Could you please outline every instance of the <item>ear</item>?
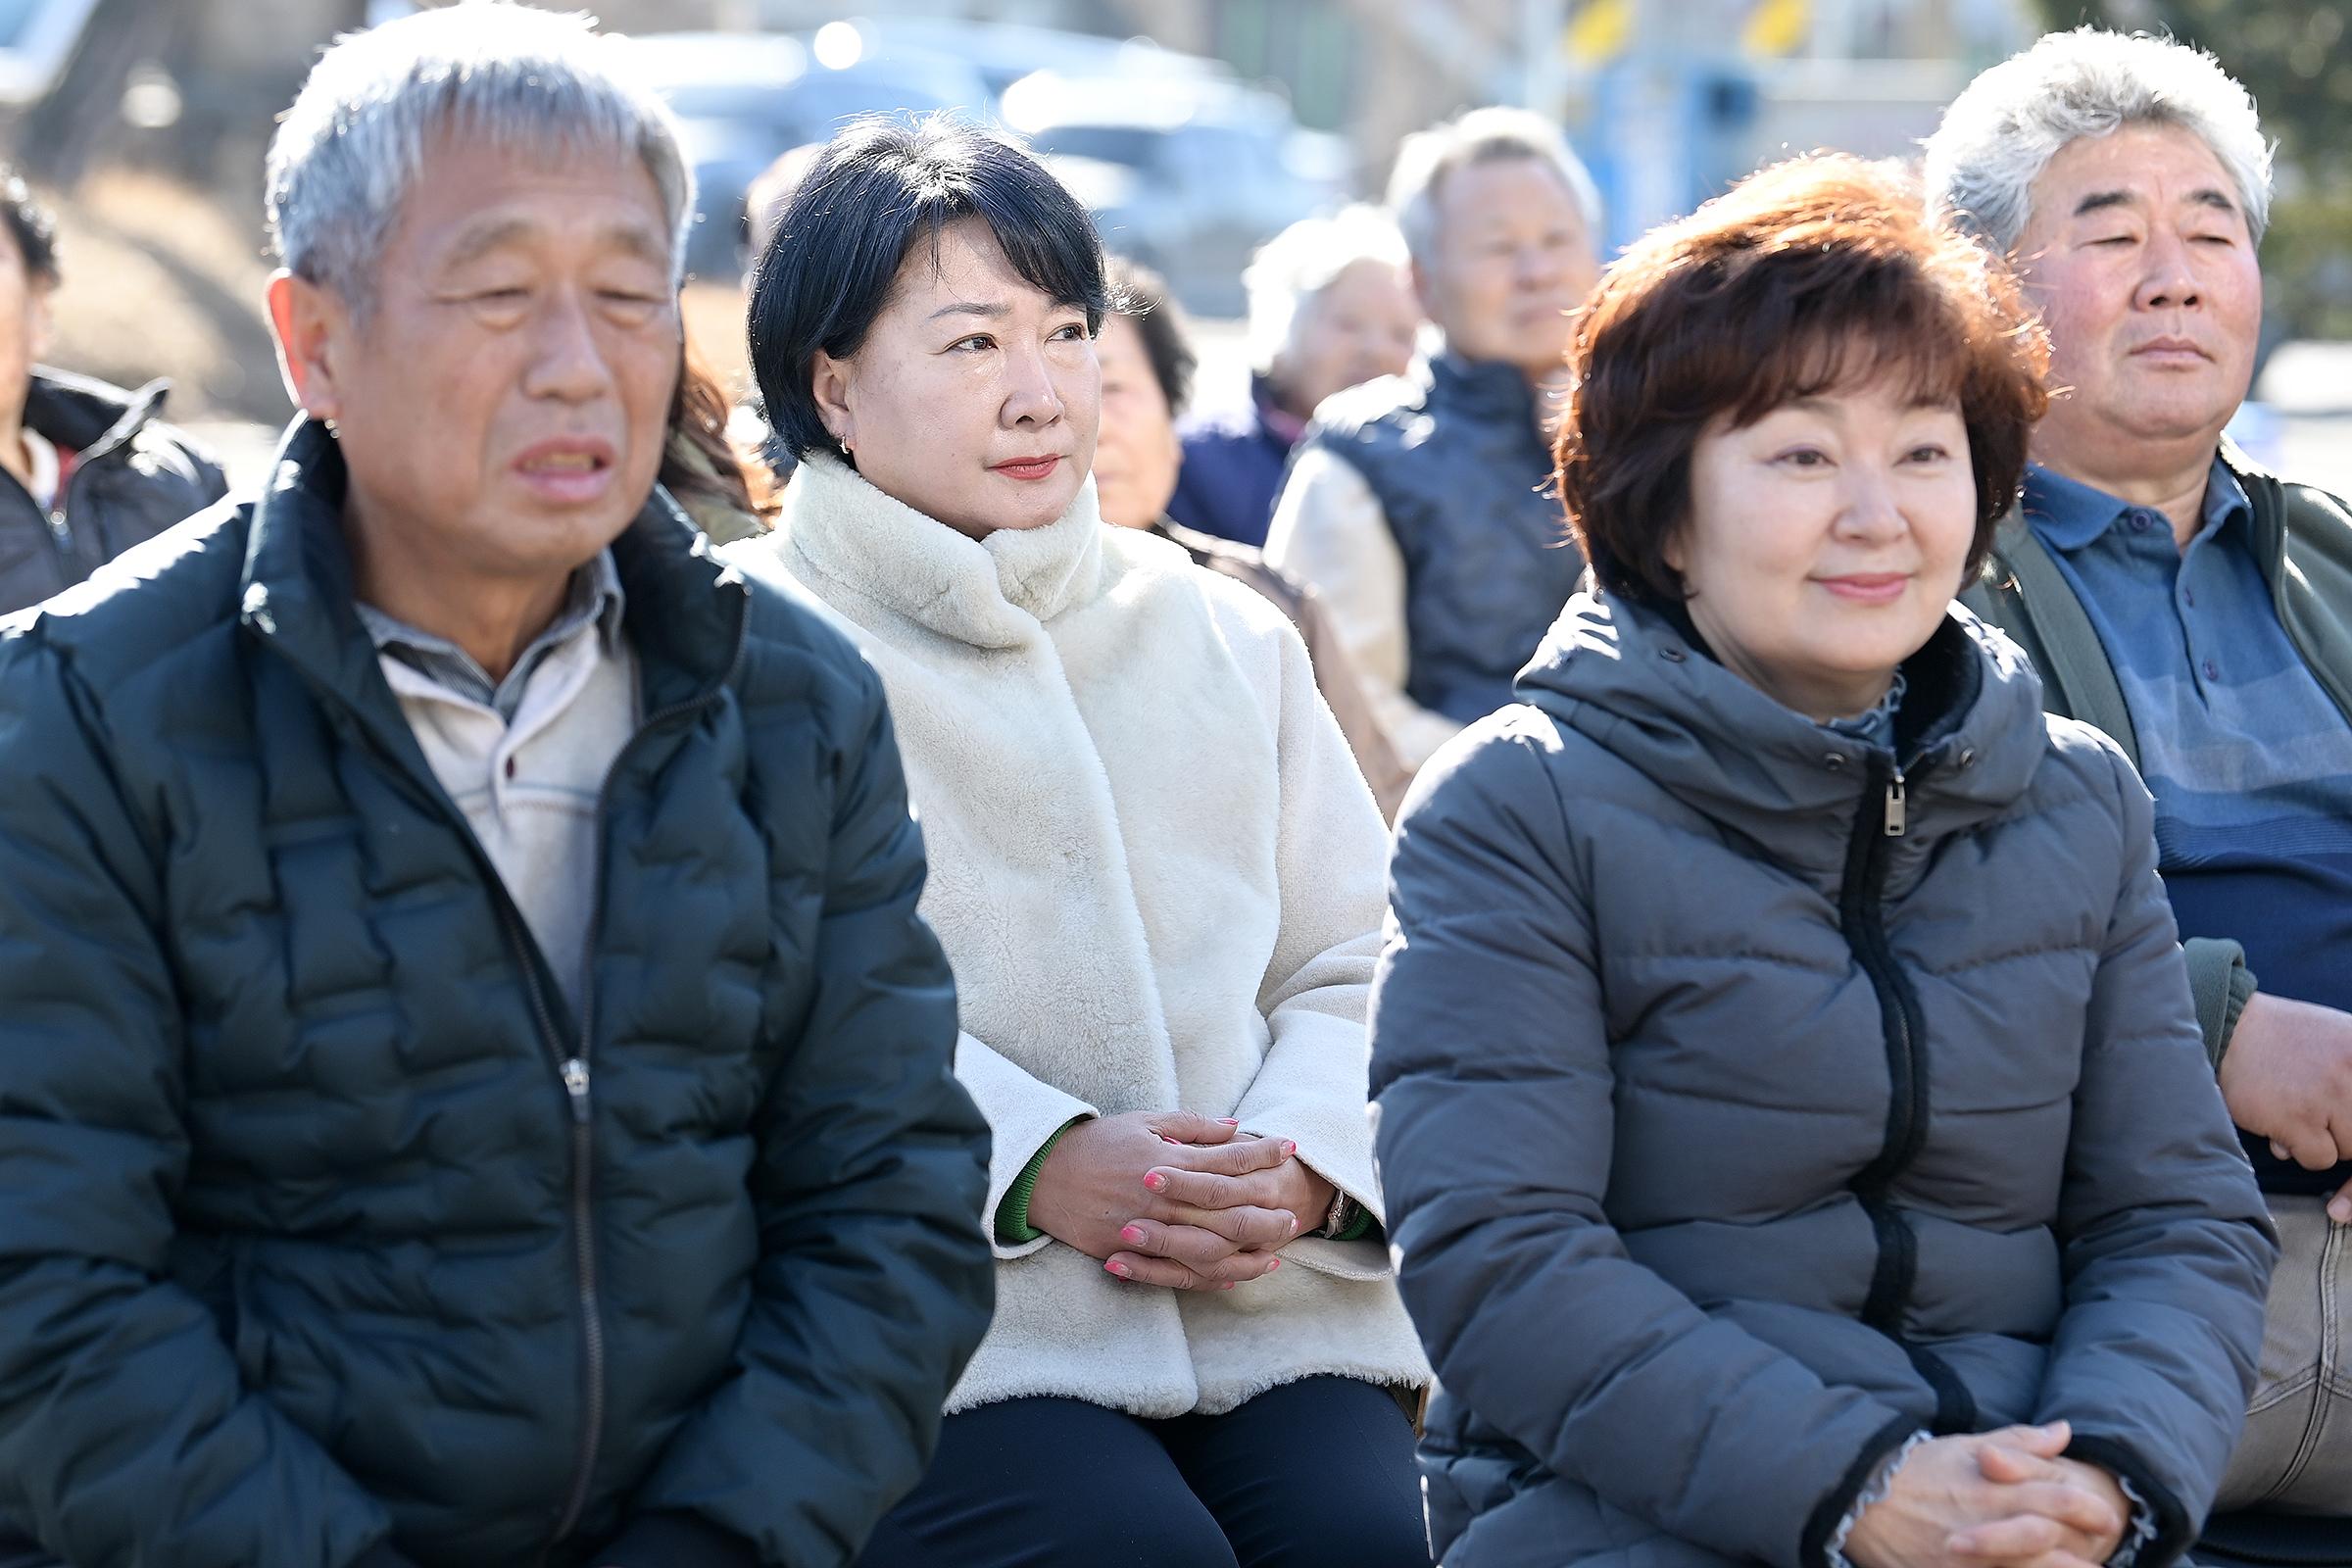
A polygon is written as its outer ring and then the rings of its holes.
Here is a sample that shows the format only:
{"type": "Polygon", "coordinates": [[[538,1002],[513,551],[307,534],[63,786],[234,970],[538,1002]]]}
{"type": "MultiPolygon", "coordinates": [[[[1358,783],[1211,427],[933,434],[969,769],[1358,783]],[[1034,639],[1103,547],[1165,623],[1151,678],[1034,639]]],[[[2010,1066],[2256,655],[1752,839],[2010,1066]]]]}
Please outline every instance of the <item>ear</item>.
{"type": "Polygon", "coordinates": [[[857,439],[855,416],[852,407],[853,368],[849,361],[835,358],[820,348],[815,354],[811,374],[811,394],[821,421],[837,443],[854,449],[857,439]]]}
{"type": "Polygon", "coordinates": [[[337,373],[354,328],[346,306],[330,291],[280,269],[268,281],[266,296],[282,376],[295,404],[312,417],[322,421],[338,417],[343,408],[337,373]]]}

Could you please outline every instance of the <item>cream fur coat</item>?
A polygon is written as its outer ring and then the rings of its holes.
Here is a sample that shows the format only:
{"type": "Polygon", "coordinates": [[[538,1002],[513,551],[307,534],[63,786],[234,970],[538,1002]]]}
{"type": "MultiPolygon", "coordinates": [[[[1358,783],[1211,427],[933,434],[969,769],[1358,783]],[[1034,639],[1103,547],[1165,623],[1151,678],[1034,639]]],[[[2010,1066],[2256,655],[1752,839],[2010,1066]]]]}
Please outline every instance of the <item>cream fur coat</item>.
{"type": "MultiPolygon", "coordinates": [[[[1074,1115],[1175,1108],[1240,1118],[1245,1130],[1294,1139],[1310,1167],[1378,1214],[1366,1103],[1366,1011],[1385,900],[1386,836],[1374,803],[1315,687],[1304,650],[1281,612],[1236,582],[1195,568],[1176,546],[1100,522],[1091,479],[1065,516],[1043,528],[972,540],[890,498],[822,453],[797,470],[777,534],[728,552],[748,573],[788,573],[854,636],[882,673],[930,863],[922,907],[954,963],[962,1014],[956,1072],[993,1124],[990,1216],[1042,1144],[1074,1115]]],[[[1181,1293],[1121,1282],[1064,1243],[1001,1247],[996,1321],[948,1404],[949,1411],[1034,1394],[1067,1396],[1152,1417],[1226,1411],[1275,1385],[1316,1373],[1417,1384],[1430,1374],[1379,1244],[1302,1240],[1283,1250],[1287,1268],[1225,1293],[1181,1293]]]]}

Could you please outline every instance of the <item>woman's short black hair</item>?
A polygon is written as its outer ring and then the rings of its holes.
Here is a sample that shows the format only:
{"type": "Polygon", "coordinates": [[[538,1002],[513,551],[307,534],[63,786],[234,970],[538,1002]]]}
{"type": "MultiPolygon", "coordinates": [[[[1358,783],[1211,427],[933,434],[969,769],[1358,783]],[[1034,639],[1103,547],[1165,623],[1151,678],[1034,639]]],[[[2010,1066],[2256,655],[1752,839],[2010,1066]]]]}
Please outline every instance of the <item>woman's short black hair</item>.
{"type": "Polygon", "coordinates": [[[60,280],[55,245],[55,220],[52,213],[35,198],[20,175],[5,164],[0,164],[0,221],[4,223],[21,256],[27,277],[54,285],[60,280]]]}
{"type": "Polygon", "coordinates": [[[854,122],[833,137],[795,192],[759,263],[748,310],[752,365],[777,436],[798,457],[831,445],[810,388],[815,356],[820,350],[838,359],[854,356],[891,297],[902,264],[919,239],[935,245],[947,225],[973,216],[985,221],[1016,272],[1057,302],[1085,310],[1090,332],[1098,330],[1108,303],[1101,242],[1086,209],[1032,157],[1003,140],[939,115],[916,121],[872,116],[854,122]]]}
{"type": "Polygon", "coordinates": [[[1171,295],[1164,279],[1156,271],[1125,257],[1109,257],[1107,270],[1112,303],[1111,309],[1130,319],[1140,334],[1154,376],[1164,396],[1171,417],[1181,416],[1188,407],[1198,358],[1190,343],[1189,327],[1182,310],[1171,295]]]}

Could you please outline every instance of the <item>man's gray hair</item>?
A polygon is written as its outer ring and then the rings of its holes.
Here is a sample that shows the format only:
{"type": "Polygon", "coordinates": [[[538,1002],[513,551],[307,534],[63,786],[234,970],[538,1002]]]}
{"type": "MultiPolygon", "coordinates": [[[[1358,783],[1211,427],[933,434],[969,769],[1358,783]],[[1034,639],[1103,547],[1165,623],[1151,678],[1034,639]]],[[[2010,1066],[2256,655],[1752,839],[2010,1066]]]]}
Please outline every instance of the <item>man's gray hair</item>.
{"type": "Polygon", "coordinates": [[[681,282],[686,235],[693,214],[693,178],[681,153],[676,121],[659,96],[626,69],[627,39],[596,34],[592,19],[497,0],[465,0],[339,38],[318,61],[271,141],[267,172],[269,221],[277,256],[290,272],[333,289],[363,311],[373,299],[373,270],[432,134],[446,125],[504,148],[605,146],[632,150],[647,165],[671,223],[672,282],[681,282]]]}
{"type": "Polygon", "coordinates": [[[2006,253],[2014,249],[2029,222],[2032,185],[2055,155],[2080,137],[2104,135],[2126,125],[2167,125],[2192,132],[2206,145],[2231,180],[2252,240],[2258,245],[2268,225],[2273,146],[2264,138],[2252,98],[2208,53],[2171,39],[2085,27],[2044,36],[2034,46],[1979,74],[1949,107],[1936,130],[1925,143],[1925,183],[1931,207],[2006,253]]]}
{"type": "Polygon", "coordinates": [[[1555,123],[1532,110],[1487,106],[1405,137],[1398,150],[1388,187],[1387,206],[1396,220],[1412,257],[1426,265],[1434,251],[1438,235],[1436,205],[1439,186],[1457,168],[1504,160],[1533,159],[1552,167],[1570,192],[1597,248],[1603,216],[1597,186],[1555,123]]]}
{"type": "Polygon", "coordinates": [[[1291,348],[1298,323],[1310,303],[1351,267],[1362,262],[1394,267],[1400,275],[1410,259],[1396,223],[1378,208],[1357,202],[1327,218],[1307,218],[1293,223],[1258,249],[1242,274],[1248,298],[1247,341],[1253,369],[1269,371],[1276,358],[1291,348]]]}

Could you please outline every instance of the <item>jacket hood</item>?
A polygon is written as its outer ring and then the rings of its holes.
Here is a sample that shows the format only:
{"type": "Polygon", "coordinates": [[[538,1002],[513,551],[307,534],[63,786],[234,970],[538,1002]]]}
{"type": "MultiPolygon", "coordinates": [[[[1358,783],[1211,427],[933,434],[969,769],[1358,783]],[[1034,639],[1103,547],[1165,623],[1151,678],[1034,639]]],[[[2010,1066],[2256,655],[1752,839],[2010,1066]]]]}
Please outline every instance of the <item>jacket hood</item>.
{"type": "Polygon", "coordinates": [[[171,388],[168,380],[156,379],[133,391],[98,379],[43,367],[34,367],[24,415],[24,423],[64,451],[85,456],[95,450],[121,445],[158,416],[171,388]]]}
{"type": "Polygon", "coordinates": [[[1994,816],[2024,793],[2049,748],[2039,681],[2015,644],[1955,604],[1924,647],[1903,663],[1907,686],[1893,752],[1840,735],[1785,707],[1721,664],[1663,612],[1589,590],[1575,595],[1517,682],[1518,697],[1598,742],[1691,808],[1758,843],[1773,846],[1776,858],[1833,871],[1841,864],[1864,795],[1886,784],[1899,764],[1906,778],[1908,859],[1932,842],[1994,816]]]}

